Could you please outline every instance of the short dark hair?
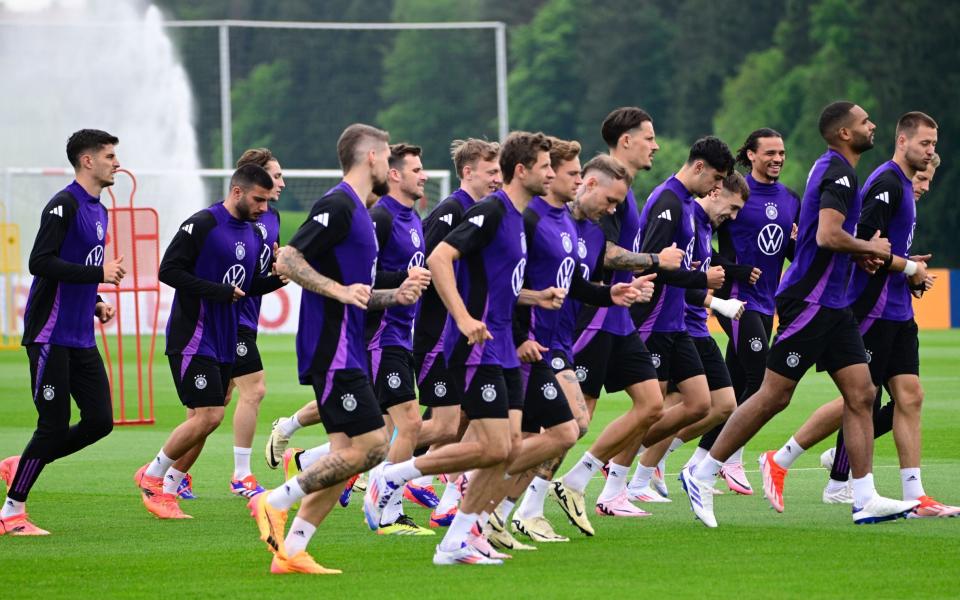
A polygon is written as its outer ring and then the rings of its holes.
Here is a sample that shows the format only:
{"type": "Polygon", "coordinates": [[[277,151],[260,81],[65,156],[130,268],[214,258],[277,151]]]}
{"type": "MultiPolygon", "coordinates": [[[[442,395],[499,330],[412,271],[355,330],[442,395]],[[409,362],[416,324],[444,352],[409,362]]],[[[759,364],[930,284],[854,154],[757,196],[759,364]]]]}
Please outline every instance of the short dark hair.
{"type": "Polygon", "coordinates": [[[855,105],[854,103],[847,101],[836,101],[827,105],[822,111],[819,118],[818,125],[819,131],[823,139],[829,143],[835,142],[839,128],[844,127],[848,122],[850,112],[855,105]]]}
{"type": "Polygon", "coordinates": [[[762,138],[782,138],[781,134],[775,130],[770,128],[759,128],[750,133],[741,147],[737,150],[736,163],[748,169],[752,168],[752,164],[748,156],[748,152],[756,152],[758,147],[758,140],[762,138]]]}
{"type": "Polygon", "coordinates": [[[715,136],[707,136],[697,140],[691,147],[687,161],[688,166],[698,160],[702,160],[719,172],[725,175],[730,173],[733,169],[734,163],[734,159],[727,144],[715,136]]]}
{"type": "Polygon", "coordinates": [[[246,150],[236,162],[236,167],[238,168],[247,164],[254,164],[264,168],[269,162],[277,160],[269,149],[265,148],[254,148],[246,150]]]}
{"type": "Polygon", "coordinates": [[[364,141],[371,139],[388,143],[390,138],[387,132],[365,124],[356,123],[347,127],[340,136],[337,143],[337,150],[339,162],[344,173],[348,172],[358,163],[359,155],[359,150],[364,141]]]}
{"type": "Polygon", "coordinates": [[[230,183],[230,188],[239,187],[245,192],[252,188],[255,185],[263,188],[268,191],[272,189],[274,185],[272,177],[260,166],[252,163],[248,163],[236,169],[231,178],[230,183]]]}
{"type": "Polygon", "coordinates": [[[404,164],[405,156],[413,156],[420,157],[422,154],[422,148],[418,146],[404,143],[398,143],[390,146],[390,155],[388,161],[390,169],[401,169],[404,164]]]}
{"type": "Polygon", "coordinates": [[[555,169],[562,163],[573,160],[579,156],[581,150],[581,146],[579,142],[573,140],[567,141],[552,136],[548,136],[551,145],[550,154],[551,166],[555,169]]]}
{"type": "Polygon", "coordinates": [[[608,155],[602,154],[594,157],[587,162],[583,167],[581,173],[582,177],[586,177],[592,172],[598,172],[609,178],[620,181],[625,181],[628,189],[632,183],[633,178],[623,164],[615,158],[608,155]]]}
{"type": "MultiPolygon", "coordinates": [[[[722,184],[723,189],[741,196],[745,202],[749,199],[750,193],[749,187],[743,175],[734,170],[732,171],[723,179],[722,184]]],[[[763,136],[767,138],[771,136],[763,136]]]]}
{"type": "Polygon", "coordinates": [[[911,111],[902,115],[898,121],[896,131],[897,136],[904,134],[909,138],[916,134],[918,128],[922,125],[930,128],[937,129],[938,125],[934,119],[925,113],[918,111],[911,111]]]}
{"type": "Polygon", "coordinates": [[[522,131],[515,131],[510,133],[502,145],[499,160],[504,183],[512,182],[516,165],[521,164],[527,168],[532,168],[535,163],[540,152],[550,152],[551,144],[547,136],[540,132],[534,133],[522,131]]]}
{"type": "Polygon", "coordinates": [[[601,130],[601,135],[607,146],[611,149],[616,147],[619,139],[623,134],[641,126],[643,122],[648,121],[652,122],[652,117],[643,109],[636,107],[620,107],[609,113],[602,123],[601,130]]]}
{"type": "Polygon", "coordinates": [[[67,157],[71,165],[75,168],[79,168],[80,164],[79,159],[81,155],[89,151],[99,151],[103,146],[110,145],[115,145],[119,143],[119,138],[104,131],[95,129],[82,129],[73,133],[68,140],[66,147],[66,151],[67,157]]]}
{"type": "Polygon", "coordinates": [[[458,177],[463,178],[463,168],[469,165],[474,167],[479,160],[491,161],[495,161],[500,151],[500,144],[496,142],[492,142],[474,138],[469,138],[465,140],[456,139],[451,144],[451,156],[453,160],[458,177]]]}

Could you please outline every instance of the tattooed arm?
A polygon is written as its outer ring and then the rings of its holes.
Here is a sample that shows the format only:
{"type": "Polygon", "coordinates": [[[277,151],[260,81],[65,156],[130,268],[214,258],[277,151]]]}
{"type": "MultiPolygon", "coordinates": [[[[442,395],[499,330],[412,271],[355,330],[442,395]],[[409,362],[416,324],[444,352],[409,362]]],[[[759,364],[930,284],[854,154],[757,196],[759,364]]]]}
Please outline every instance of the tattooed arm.
{"type": "Polygon", "coordinates": [[[675,270],[679,268],[683,257],[683,252],[674,246],[666,248],[658,254],[630,252],[608,240],[606,246],[604,261],[604,267],[609,270],[617,270],[634,272],[647,270],[651,268],[657,268],[661,270],[675,270]]]}
{"type": "Polygon", "coordinates": [[[277,273],[286,277],[300,285],[303,289],[341,301],[344,295],[344,286],[338,282],[319,273],[308,263],[299,249],[291,246],[286,246],[279,252],[276,267],[277,273]]]}

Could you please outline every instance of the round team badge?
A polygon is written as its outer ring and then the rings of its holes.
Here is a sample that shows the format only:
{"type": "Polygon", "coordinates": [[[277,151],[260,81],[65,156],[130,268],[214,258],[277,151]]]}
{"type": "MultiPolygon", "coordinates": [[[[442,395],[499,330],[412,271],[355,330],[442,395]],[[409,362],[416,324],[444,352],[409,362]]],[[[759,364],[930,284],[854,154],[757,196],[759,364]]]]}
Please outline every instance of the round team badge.
{"type": "Polygon", "coordinates": [[[55,396],[55,390],[54,386],[47,385],[43,387],[43,391],[42,393],[44,400],[49,401],[53,400],[55,396]]]}
{"type": "Polygon", "coordinates": [[[548,400],[553,400],[557,398],[558,394],[556,387],[552,383],[548,383],[542,387],[543,397],[548,400]]]}
{"type": "Polygon", "coordinates": [[[401,381],[400,377],[399,377],[398,373],[390,373],[387,378],[387,383],[388,387],[392,389],[396,389],[400,387],[401,381]]]}
{"type": "Polygon", "coordinates": [[[346,394],[341,397],[344,410],[351,412],[355,410],[357,406],[357,402],[355,398],[352,394],[346,394]]]}
{"type": "Polygon", "coordinates": [[[446,386],[444,382],[437,382],[434,386],[434,395],[438,398],[442,398],[446,396],[447,390],[446,386]]]}
{"type": "Polygon", "coordinates": [[[585,259],[587,256],[587,247],[585,242],[582,238],[578,238],[578,255],[580,259],[585,259]]]}
{"type": "Polygon", "coordinates": [[[486,384],[481,389],[481,396],[484,401],[489,403],[494,401],[497,397],[497,392],[495,388],[492,384],[486,384]]]}
{"type": "Polygon", "coordinates": [[[255,225],[260,233],[262,238],[265,240],[267,239],[267,230],[264,224],[260,222],[256,222],[255,225]]]}
{"type": "Polygon", "coordinates": [[[248,349],[245,343],[241,342],[236,345],[236,352],[237,356],[241,357],[245,357],[248,353],[248,349]]]}
{"type": "Polygon", "coordinates": [[[762,350],[763,346],[762,341],[758,338],[751,338],[750,343],[750,349],[755,352],[758,352],[762,350]]]}
{"type": "Polygon", "coordinates": [[[800,355],[796,353],[789,353],[786,359],[786,363],[789,367],[794,368],[798,366],[800,361],[800,355]]]}
{"type": "Polygon", "coordinates": [[[104,237],[104,229],[102,224],[99,220],[98,222],[97,220],[96,225],[97,238],[102,241],[104,237]]]}
{"type": "Polygon", "coordinates": [[[421,239],[419,234],[414,228],[409,230],[411,237],[411,242],[415,248],[420,248],[421,244],[421,239]]]}
{"type": "Polygon", "coordinates": [[[195,386],[198,390],[202,390],[206,388],[208,384],[206,377],[202,374],[195,376],[195,386]]]}
{"type": "Polygon", "coordinates": [[[562,246],[565,252],[569,253],[573,251],[573,246],[572,241],[570,235],[566,232],[561,232],[561,240],[562,246]]]}
{"type": "Polygon", "coordinates": [[[775,220],[778,216],[778,211],[777,206],[773,203],[767,203],[764,210],[767,218],[771,220],[775,220]]]}
{"type": "Polygon", "coordinates": [[[237,242],[235,246],[235,255],[237,260],[243,260],[246,254],[245,246],[243,242],[237,242]]]}
{"type": "Polygon", "coordinates": [[[559,370],[563,368],[564,364],[564,360],[559,357],[554,357],[551,361],[551,367],[555,370],[559,370]]]}
{"type": "Polygon", "coordinates": [[[527,252],[527,243],[526,239],[525,234],[521,233],[520,239],[521,249],[524,254],[528,253],[527,252]]]}
{"type": "Polygon", "coordinates": [[[654,367],[655,368],[659,369],[661,365],[661,358],[659,354],[651,354],[651,360],[654,367]]]}
{"type": "Polygon", "coordinates": [[[575,373],[579,383],[581,383],[585,381],[588,375],[588,369],[582,366],[576,366],[575,373]]]}

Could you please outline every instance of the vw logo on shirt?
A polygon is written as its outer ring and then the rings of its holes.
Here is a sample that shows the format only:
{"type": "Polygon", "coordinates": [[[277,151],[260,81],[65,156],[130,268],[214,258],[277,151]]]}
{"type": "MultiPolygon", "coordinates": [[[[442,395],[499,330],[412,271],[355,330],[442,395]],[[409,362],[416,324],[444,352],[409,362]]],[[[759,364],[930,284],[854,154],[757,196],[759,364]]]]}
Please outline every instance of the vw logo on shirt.
{"type": "Polygon", "coordinates": [[[526,259],[522,258],[517,264],[514,269],[511,278],[512,290],[515,296],[519,296],[523,284],[526,259]]]}
{"type": "Polygon", "coordinates": [[[240,264],[234,264],[226,271],[223,277],[222,282],[242,289],[246,274],[244,266],[240,264]]]}
{"type": "Polygon", "coordinates": [[[771,256],[776,255],[780,250],[783,244],[784,238],[784,233],[782,228],[777,224],[773,223],[769,223],[762,228],[758,234],[757,240],[758,246],[762,253],[771,256]]]}
{"type": "Polygon", "coordinates": [[[565,290],[569,290],[576,265],[574,259],[568,256],[564,258],[558,268],[556,276],[556,286],[565,290]]]}
{"type": "Polygon", "coordinates": [[[97,245],[91,249],[86,257],[85,262],[85,266],[101,266],[103,263],[104,253],[104,249],[102,245],[97,245]]]}
{"type": "Polygon", "coordinates": [[[424,267],[425,261],[424,255],[421,251],[416,251],[411,257],[408,263],[408,270],[413,267],[424,267]]]}

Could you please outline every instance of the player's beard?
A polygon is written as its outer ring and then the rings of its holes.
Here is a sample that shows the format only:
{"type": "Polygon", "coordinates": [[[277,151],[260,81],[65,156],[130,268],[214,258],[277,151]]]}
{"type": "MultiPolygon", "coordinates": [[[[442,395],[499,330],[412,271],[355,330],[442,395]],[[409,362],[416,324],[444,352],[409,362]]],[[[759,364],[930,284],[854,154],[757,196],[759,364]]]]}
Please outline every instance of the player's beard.
{"type": "Polygon", "coordinates": [[[389,193],[389,185],[388,181],[385,177],[381,180],[376,178],[376,175],[374,175],[372,191],[376,196],[381,197],[389,193]]]}
{"type": "Polygon", "coordinates": [[[855,132],[850,145],[851,149],[858,154],[862,154],[873,148],[874,142],[869,134],[865,135],[857,134],[855,132]]]}

